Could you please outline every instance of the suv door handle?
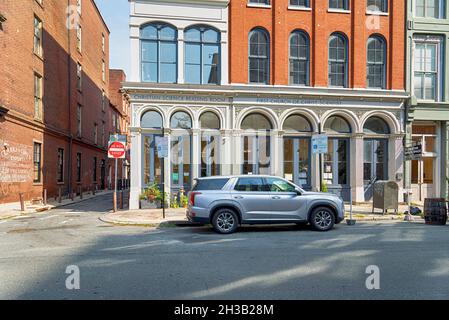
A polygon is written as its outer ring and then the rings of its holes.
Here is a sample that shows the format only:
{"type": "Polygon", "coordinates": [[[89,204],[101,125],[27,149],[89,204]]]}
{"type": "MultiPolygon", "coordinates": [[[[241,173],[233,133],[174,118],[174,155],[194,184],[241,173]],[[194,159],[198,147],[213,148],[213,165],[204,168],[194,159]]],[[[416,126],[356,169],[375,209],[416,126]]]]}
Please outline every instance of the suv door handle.
{"type": "Polygon", "coordinates": [[[273,196],[272,199],[279,200],[282,198],[279,196],[273,196]]]}
{"type": "Polygon", "coordinates": [[[242,196],[235,196],[234,199],[244,199],[244,197],[242,196]]]}

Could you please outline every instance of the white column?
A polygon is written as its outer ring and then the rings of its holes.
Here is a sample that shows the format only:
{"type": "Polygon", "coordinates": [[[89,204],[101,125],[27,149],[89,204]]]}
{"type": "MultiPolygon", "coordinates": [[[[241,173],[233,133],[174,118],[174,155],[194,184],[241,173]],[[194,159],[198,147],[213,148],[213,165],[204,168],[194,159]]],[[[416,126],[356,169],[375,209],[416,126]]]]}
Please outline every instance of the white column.
{"type": "Polygon", "coordinates": [[[196,129],[193,129],[192,132],[192,149],[191,147],[192,153],[191,157],[192,161],[192,181],[200,176],[199,168],[200,164],[200,153],[201,143],[200,138],[201,140],[201,135],[200,130],[196,129]]]}
{"type": "Polygon", "coordinates": [[[283,134],[278,130],[273,130],[271,133],[271,137],[272,145],[270,158],[271,164],[271,174],[275,176],[282,176],[282,164],[281,160],[282,156],[282,150],[281,146],[282,138],[281,134],[283,134]]]}
{"type": "Polygon", "coordinates": [[[232,166],[233,162],[232,154],[233,146],[233,138],[231,132],[228,130],[222,130],[221,133],[220,156],[221,171],[221,175],[231,175],[233,174],[233,170],[232,166]]]}
{"type": "Polygon", "coordinates": [[[142,146],[142,137],[140,132],[138,131],[131,130],[131,143],[132,145],[130,157],[131,170],[130,193],[130,197],[129,204],[130,210],[134,210],[139,209],[139,200],[140,194],[142,190],[142,169],[143,171],[142,162],[142,157],[143,153],[142,146]]]}
{"type": "Polygon", "coordinates": [[[352,194],[353,202],[365,202],[364,189],[363,171],[364,157],[364,145],[363,134],[354,134],[351,139],[350,148],[350,182],[352,189],[352,194]]]}
{"type": "Polygon", "coordinates": [[[243,157],[242,156],[243,152],[242,147],[243,149],[242,140],[242,135],[240,130],[237,130],[233,132],[232,136],[232,140],[231,142],[233,147],[232,148],[233,153],[232,155],[233,157],[232,174],[236,175],[241,174],[241,169],[243,157]]]}
{"type": "Polygon", "coordinates": [[[403,176],[404,173],[404,165],[403,142],[403,135],[392,135],[389,140],[388,153],[388,178],[390,181],[394,181],[398,183],[399,189],[399,201],[404,201],[403,192],[404,194],[404,179],[403,177],[399,180],[397,179],[399,174],[403,176]]]}
{"type": "Polygon", "coordinates": [[[315,154],[311,151],[311,166],[310,170],[311,174],[310,180],[311,178],[311,187],[312,191],[321,191],[320,188],[321,184],[320,183],[320,171],[319,154],[315,154]]]}
{"type": "Polygon", "coordinates": [[[229,74],[228,70],[229,68],[228,58],[229,52],[228,37],[228,33],[226,32],[221,32],[221,85],[227,85],[229,82],[229,74]]]}
{"type": "Polygon", "coordinates": [[[134,82],[140,82],[141,78],[140,73],[140,40],[139,38],[140,34],[140,30],[138,26],[130,26],[130,55],[131,59],[130,64],[131,73],[129,76],[129,81],[134,82]]]}
{"type": "Polygon", "coordinates": [[[177,80],[179,84],[183,84],[185,82],[184,73],[184,29],[179,28],[178,31],[178,78],[177,80]]]}

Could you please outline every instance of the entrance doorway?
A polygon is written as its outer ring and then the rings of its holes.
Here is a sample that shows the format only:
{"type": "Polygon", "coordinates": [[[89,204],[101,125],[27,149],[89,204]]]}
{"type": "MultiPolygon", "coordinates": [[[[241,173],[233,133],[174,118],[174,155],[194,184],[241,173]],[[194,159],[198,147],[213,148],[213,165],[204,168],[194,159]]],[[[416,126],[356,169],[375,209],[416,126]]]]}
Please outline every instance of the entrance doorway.
{"type": "Polygon", "coordinates": [[[376,181],[388,180],[388,139],[365,139],[364,144],[364,181],[365,201],[370,201],[373,197],[373,189],[376,181]]]}
{"type": "Polygon", "coordinates": [[[272,124],[264,115],[256,113],[247,116],[243,121],[241,127],[245,132],[243,138],[243,166],[242,170],[243,174],[271,174],[271,138],[270,133],[272,129],[272,124]]]}
{"type": "Polygon", "coordinates": [[[311,167],[310,158],[310,148],[311,142],[310,138],[296,138],[284,137],[284,178],[300,186],[306,190],[311,190],[310,181],[310,165],[311,167]]]}
{"type": "Polygon", "coordinates": [[[430,157],[426,157],[420,160],[412,160],[412,191],[415,199],[422,201],[427,198],[435,198],[434,181],[434,171],[436,159],[430,157]]]}

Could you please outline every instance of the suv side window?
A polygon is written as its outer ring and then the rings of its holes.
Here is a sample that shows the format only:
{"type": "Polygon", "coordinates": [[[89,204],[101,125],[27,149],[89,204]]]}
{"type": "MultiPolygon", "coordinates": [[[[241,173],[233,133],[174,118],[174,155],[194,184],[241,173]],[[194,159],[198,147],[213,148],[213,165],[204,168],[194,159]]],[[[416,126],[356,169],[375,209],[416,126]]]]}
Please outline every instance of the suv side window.
{"type": "Polygon", "coordinates": [[[269,191],[262,178],[239,178],[238,182],[237,182],[235,187],[235,191],[246,192],[264,192],[269,191]]]}
{"type": "Polygon", "coordinates": [[[268,178],[266,179],[267,181],[268,187],[271,192],[287,192],[292,193],[296,192],[296,188],[288,182],[281,179],[273,178],[268,178]]]}

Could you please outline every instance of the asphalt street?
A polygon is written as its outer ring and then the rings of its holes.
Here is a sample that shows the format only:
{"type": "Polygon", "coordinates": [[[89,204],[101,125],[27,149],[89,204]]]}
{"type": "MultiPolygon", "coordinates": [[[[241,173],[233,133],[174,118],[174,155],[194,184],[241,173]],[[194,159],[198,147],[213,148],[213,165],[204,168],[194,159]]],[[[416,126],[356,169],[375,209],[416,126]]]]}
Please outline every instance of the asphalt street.
{"type": "Polygon", "coordinates": [[[359,223],[353,227],[341,225],[329,233],[312,232],[308,227],[286,226],[242,227],[238,233],[226,236],[216,234],[208,227],[183,227],[156,229],[140,227],[122,227],[105,224],[97,218],[111,209],[111,195],[103,195],[96,198],[40,214],[0,222],[0,299],[261,299],[449,299],[449,226],[428,226],[416,223],[359,223]],[[378,266],[380,274],[380,290],[368,290],[366,285],[368,266],[378,266]],[[76,266],[80,273],[80,290],[67,290],[66,283],[68,266],[76,266]]]}

